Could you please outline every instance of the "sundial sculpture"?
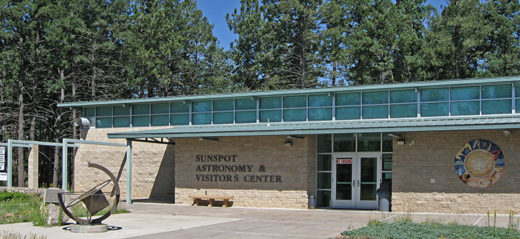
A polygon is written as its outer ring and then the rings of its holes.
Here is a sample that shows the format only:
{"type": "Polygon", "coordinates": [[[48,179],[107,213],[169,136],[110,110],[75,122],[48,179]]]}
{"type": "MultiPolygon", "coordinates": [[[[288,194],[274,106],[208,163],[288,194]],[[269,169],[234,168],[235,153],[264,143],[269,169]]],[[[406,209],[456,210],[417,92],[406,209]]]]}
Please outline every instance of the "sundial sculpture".
{"type": "Polygon", "coordinates": [[[120,192],[118,181],[119,177],[116,179],[110,171],[101,165],[89,162],[87,167],[98,169],[108,175],[108,179],[100,183],[83,193],[71,192],[63,192],[58,194],[58,199],[61,207],[66,215],[75,221],[80,225],[100,225],[102,221],[109,217],[115,210],[119,202],[120,192]],[[87,210],[88,214],[86,219],[74,214],[71,208],[81,203],[87,210]],[[113,185],[110,193],[105,194],[103,191],[112,181],[113,185]],[[111,209],[102,215],[95,217],[94,216],[105,208],[109,208],[111,209]],[[65,197],[67,197],[67,201],[65,197]]]}

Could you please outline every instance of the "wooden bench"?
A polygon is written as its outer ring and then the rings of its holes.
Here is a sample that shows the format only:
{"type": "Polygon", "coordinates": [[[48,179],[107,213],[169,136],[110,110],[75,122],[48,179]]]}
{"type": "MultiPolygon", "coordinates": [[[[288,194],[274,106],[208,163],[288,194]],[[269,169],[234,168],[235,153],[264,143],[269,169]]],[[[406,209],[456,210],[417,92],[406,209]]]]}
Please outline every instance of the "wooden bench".
{"type": "Polygon", "coordinates": [[[223,200],[223,205],[224,207],[228,207],[229,200],[234,199],[234,197],[232,196],[221,196],[203,195],[190,195],[189,197],[193,199],[193,204],[191,205],[196,205],[198,206],[200,202],[200,200],[208,200],[209,202],[209,206],[213,206],[214,201],[217,200],[223,200]]]}

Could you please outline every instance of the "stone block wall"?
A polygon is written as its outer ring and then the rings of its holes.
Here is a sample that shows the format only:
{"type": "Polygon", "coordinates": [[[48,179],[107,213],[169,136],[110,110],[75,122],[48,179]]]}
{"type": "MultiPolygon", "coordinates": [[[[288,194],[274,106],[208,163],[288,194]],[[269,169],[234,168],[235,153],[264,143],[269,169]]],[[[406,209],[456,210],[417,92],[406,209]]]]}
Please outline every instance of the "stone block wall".
{"type": "Polygon", "coordinates": [[[401,134],[406,140],[405,145],[398,145],[394,142],[392,192],[392,211],[470,213],[485,213],[489,212],[508,213],[512,209],[516,214],[520,212],[520,169],[520,130],[510,130],[511,135],[504,134],[503,130],[482,130],[478,131],[449,131],[406,133],[401,134]],[[465,143],[475,139],[484,139],[492,141],[500,147],[503,152],[505,160],[505,168],[502,177],[494,184],[486,188],[476,188],[470,187],[463,183],[456,174],[454,167],[454,160],[458,151],[465,143]]]}
{"type": "MultiPolygon", "coordinates": [[[[233,205],[250,207],[307,208],[309,195],[315,195],[316,185],[316,136],[310,135],[300,139],[292,139],[293,145],[289,147],[284,144],[288,136],[223,137],[216,142],[210,141],[202,141],[198,138],[175,138],[176,146],[160,144],[133,142],[133,169],[132,173],[133,199],[159,198],[170,199],[174,196],[175,203],[186,204],[192,203],[188,196],[197,194],[230,195],[234,196],[233,205]],[[196,161],[198,154],[200,158],[209,155],[235,155],[233,161],[211,162],[196,161]],[[227,170],[234,166],[231,170],[243,170],[241,171],[209,171],[214,165],[223,170],[227,170]],[[207,167],[204,171],[196,167],[207,167]]],[[[103,172],[87,167],[87,162],[97,163],[108,168],[116,177],[127,150],[123,147],[102,146],[82,144],[77,152],[74,165],[75,178],[74,183],[75,191],[85,191],[107,178],[103,172]]],[[[107,133],[144,130],[151,128],[112,128],[108,129],[89,129],[86,140],[126,143],[123,139],[107,139],[107,133]]],[[[126,198],[126,167],[124,167],[120,180],[121,198],[126,198]]]]}
{"type": "MultiPolygon", "coordinates": [[[[132,181],[132,194],[134,199],[141,199],[156,198],[162,200],[166,200],[172,196],[174,188],[174,145],[157,144],[138,142],[133,142],[132,181]]],[[[88,162],[100,164],[108,169],[117,177],[119,171],[125,157],[126,147],[102,146],[85,144],[81,144],[77,152],[74,163],[74,190],[78,192],[87,190],[94,186],[98,183],[108,179],[105,173],[99,170],[87,167],[88,162]]],[[[101,129],[97,128],[88,130],[86,140],[110,142],[114,142],[126,144],[126,140],[122,139],[108,139],[107,133],[129,131],[129,128],[119,128],[101,129]]],[[[126,166],[123,166],[122,174],[119,181],[119,185],[121,190],[121,199],[126,199],[126,166]]],[[[145,130],[150,128],[132,128],[132,130],[145,130]]]]}
{"type": "Polygon", "coordinates": [[[201,194],[234,196],[233,204],[237,206],[254,207],[308,208],[308,195],[315,193],[316,141],[315,136],[307,136],[303,139],[292,139],[293,145],[289,147],[283,144],[287,140],[287,136],[257,136],[255,137],[221,137],[218,142],[207,141],[191,138],[176,140],[176,186],[175,199],[176,203],[189,203],[193,201],[187,196],[201,194]],[[208,154],[210,158],[214,155],[223,156],[222,160],[207,160],[208,154]],[[228,156],[228,161],[224,158],[228,156]]]}

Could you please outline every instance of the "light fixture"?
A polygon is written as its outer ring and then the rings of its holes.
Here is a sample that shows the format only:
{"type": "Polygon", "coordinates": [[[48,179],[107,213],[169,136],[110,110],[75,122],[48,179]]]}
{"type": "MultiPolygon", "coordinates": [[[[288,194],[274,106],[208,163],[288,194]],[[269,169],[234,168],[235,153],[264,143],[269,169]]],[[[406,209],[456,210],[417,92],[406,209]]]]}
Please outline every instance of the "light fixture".
{"type": "Polygon", "coordinates": [[[404,138],[401,138],[397,139],[397,144],[400,145],[404,145],[405,143],[405,139],[404,138]]]}
{"type": "Polygon", "coordinates": [[[75,126],[79,126],[82,129],[89,129],[91,125],[91,121],[87,118],[82,117],[78,118],[74,121],[75,126]]]}
{"type": "Polygon", "coordinates": [[[219,140],[219,138],[217,137],[200,137],[199,140],[204,141],[209,141],[218,142],[219,140]]]}
{"type": "Polygon", "coordinates": [[[301,140],[305,138],[304,136],[292,135],[287,136],[288,139],[297,139],[301,140]]]}
{"type": "Polygon", "coordinates": [[[505,136],[510,136],[511,135],[511,131],[509,130],[504,130],[503,132],[505,136]]]}
{"type": "Polygon", "coordinates": [[[284,143],[284,144],[286,147],[290,147],[294,144],[293,143],[290,139],[287,139],[284,143]]]}
{"type": "Polygon", "coordinates": [[[403,138],[401,135],[393,133],[389,133],[386,135],[396,138],[403,138]]]}

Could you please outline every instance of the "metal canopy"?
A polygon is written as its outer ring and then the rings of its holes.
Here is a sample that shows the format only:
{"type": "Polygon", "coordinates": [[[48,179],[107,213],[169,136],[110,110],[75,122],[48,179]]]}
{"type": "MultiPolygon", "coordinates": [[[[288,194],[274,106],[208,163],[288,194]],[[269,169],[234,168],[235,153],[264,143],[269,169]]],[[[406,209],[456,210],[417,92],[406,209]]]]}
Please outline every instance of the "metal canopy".
{"type": "Polygon", "coordinates": [[[119,138],[133,139],[140,138],[158,138],[162,137],[171,138],[196,137],[248,136],[279,135],[294,135],[317,134],[344,133],[385,132],[407,132],[430,131],[465,130],[508,129],[520,128],[520,115],[500,115],[498,116],[445,117],[425,118],[389,119],[367,120],[332,121],[300,122],[292,122],[256,124],[205,125],[195,126],[178,126],[164,129],[110,133],[107,136],[112,139],[119,138]]]}

